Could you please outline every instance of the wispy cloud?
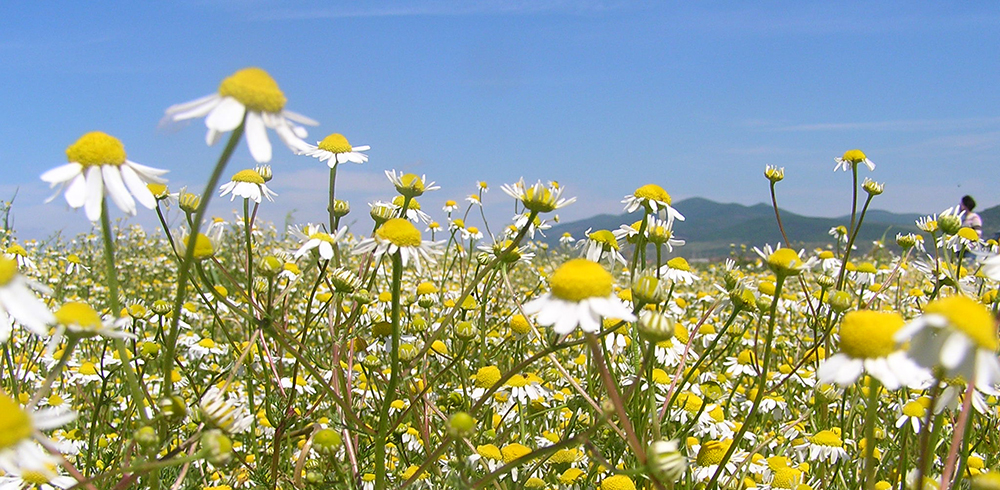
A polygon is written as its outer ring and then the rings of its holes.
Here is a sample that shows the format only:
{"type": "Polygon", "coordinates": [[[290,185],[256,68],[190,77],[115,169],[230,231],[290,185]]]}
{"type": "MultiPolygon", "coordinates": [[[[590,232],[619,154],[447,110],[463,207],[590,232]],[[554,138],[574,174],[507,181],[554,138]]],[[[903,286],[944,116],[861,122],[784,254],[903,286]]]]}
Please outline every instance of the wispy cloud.
{"type": "Polygon", "coordinates": [[[790,132],[835,131],[942,131],[975,129],[1000,126],[1000,117],[988,117],[986,118],[935,119],[920,119],[856,122],[833,122],[790,124],[783,124],[758,120],[750,120],[743,122],[744,126],[767,131],[790,132]]]}
{"type": "Polygon", "coordinates": [[[302,20],[383,17],[442,16],[507,15],[526,15],[544,13],[590,14],[620,9],[635,2],[594,0],[581,1],[559,0],[488,0],[471,2],[450,0],[434,0],[408,3],[404,5],[364,4],[347,7],[315,7],[279,8],[255,12],[252,16],[252,20],[302,20]]]}

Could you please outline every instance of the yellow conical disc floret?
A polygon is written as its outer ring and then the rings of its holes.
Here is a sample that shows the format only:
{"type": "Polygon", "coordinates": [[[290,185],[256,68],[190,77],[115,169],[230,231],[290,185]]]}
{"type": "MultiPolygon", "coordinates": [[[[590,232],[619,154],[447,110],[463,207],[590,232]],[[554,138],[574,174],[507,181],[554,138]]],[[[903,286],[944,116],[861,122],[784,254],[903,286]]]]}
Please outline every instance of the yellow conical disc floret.
{"type": "Polygon", "coordinates": [[[18,273],[18,268],[15,260],[0,256],[0,287],[1,287],[11,282],[18,273]]]}
{"type": "Polygon", "coordinates": [[[68,302],[60,307],[54,314],[57,322],[62,325],[67,326],[76,326],[86,330],[97,330],[101,328],[102,322],[100,315],[90,306],[81,302],[68,302]]]}
{"type": "Polygon", "coordinates": [[[732,443],[731,439],[723,441],[706,441],[701,447],[696,458],[696,463],[700,466],[709,466],[719,464],[732,443]]]}
{"type": "Polygon", "coordinates": [[[319,142],[318,147],[321,149],[334,153],[346,153],[351,152],[353,148],[342,134],[335,133],[329,135],[319,142]]]}
{"type": "Polygon", "coordinates": [[[688,262],[682,257],[676,257],[668,260],[667,264],[670,268],[682,271],[686,271],[688,272],[691,270],[688,262]]]}
{"type": "Polygon", "coordinates": [[[419,247],[421,244],[421,234],[419,230],[407,220],[402,218],[394,218],[385,222],[376,232],[376,236],[382,240],[391,242],[393,244],[400,247],[419,247]]]}
{"type": "Polygon", "coordinates": [[[33,428],[30,417],[21,408],[14,399],[13,399],[4,392],[0,390],[0,451],[8,449],[14,446],[22,440],[28,437],[32,434],[33,428]]]}
{"type": "Polygon", "coordinates": [[[849,162],[854,164],[863,162],[867,158],[864,152],[858,149],[852,149],[844,153],[842,160],[849,162]]]}
{"type": "Polygon", "coordinates": [[[261,185],[266,183],[263,178],[255,169],[246,169],[240,171],[233,175],[231,180],[235,182],[243,182],[261,185]]]}
{"type": "Polygon", "coordinates": [[[777,274],[788,275],[794,275],[799,273],[799,269],[803,263],[797,252],[788,248],[780,248],[772,253],[766,260],[770,269],[777,274]]]}
{"type": "Polygon", "coordinates": [[[634,195],[636,198],[662,202],[667,204],[671,204],[671,196],[660,186],[653,184],[647,184],[635,190],[634,195]]]}
{"type": "Polygon", "coordinates": [[[881,312],[869,310],[851,311],[845,315],[840,327],[840,342],[841,350],[847,355],[853,358],[860,359],[881,358],[887,356],[895,350],[896,344],[893,339],[894,335],[905,323],[901,315],[895,312],[881,312]]]}
{"type": "Polygon", "coordinates": [[[120,166],[126,162],[126,153],[120,140],[102,132],[95,131],[84,135],[66,149],[68,161],[78,163],[86,167],[106,165],[120,166]]]}
{"type": "Polygon", "coordinates": [[[501,379],[501,373],[498,367],[494,366],[487,366],[480,368],[476,374],[476,379],[475,383],[478,388],[488,389],[495,385],[501,379]]]}
{"type": "Polygon", "coordinates": [[[567,301],[578,302],[593,297],[606,297],[612,294],[613,278],[603,267],[596,263],[585,259],[573,259],[560,266],[550,277],[551,292],[554,297],[567,301]]]}
{"type": "Polygon", "coordinates": [[[603,480],[601,484],[601,490],[635,490],[636,487],[633,481],[626,475],[614,475],[603,480]]]}
{"type": "Polygon", "coordinates": [[[998,340],[993,317],[985,306],[965,296],[953,296],[937,300],[930,303],[924,308],[924,313],[941,315],[947,319],[950,325],[964,333],[980,347],[992,351],[998,350],[998,340]]]}
{"type": "Polygon", "coordinates": [[[399,178],[403,189],[411,190],[417,193],[413,195],[419,195],[425,191],[425,185],[421,177],[411,173],[406,173],[399,178]]]}
{"type": "MultiPolygon", "coordinates": [[[[214,246],[209,237],[202,233],[198,233],[195,237],[193,247],[194,247],[193,256],[195,259],[200,260],[208,259],[214,255],[214,246]]],[[[185,237],[184,242],[190,244],[191,241],[189,237],[185,237]]]]}
{"type": "Polygon", "coordinates": [[[608,230],[599,230],[591,233],[588,236],[591,240],[616,250],[618,250],[619,246],[616,238],[612,232],[608,230]]]}
{"type": "Polygon", "coordinates": [[[832,447],[843,447],[843,441],[838,434],[831,430],[823,430],[808,438],[814,444],[832,447]]]}
{"type": "Polygon", "coordinates": [[[253,111],[275,113],[281,112],[287,100],[275,81],[267,72],[259,68],[252,67],[240,70],[223,80],[219,87],[219,95],[231,97],[253,111]]]}

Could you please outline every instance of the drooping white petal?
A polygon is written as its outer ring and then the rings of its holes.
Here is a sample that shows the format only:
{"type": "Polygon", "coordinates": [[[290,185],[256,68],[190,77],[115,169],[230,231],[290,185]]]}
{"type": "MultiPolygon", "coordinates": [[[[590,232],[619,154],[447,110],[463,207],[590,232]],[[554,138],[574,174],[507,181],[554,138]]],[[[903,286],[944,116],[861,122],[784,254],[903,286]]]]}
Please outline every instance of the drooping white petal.
{"type": "Polygon", "coordinates": [[[40,176],[41,180],[51,184],[52,186],[69,181],[81,173],[83,166],[78,163],[72,162],[67,164],[56,167],[47,171],[40,176]]]}
{"type": "Polygon", "coordinates": [[[223,99],[217,94],[211,94],[188,102],[172,105],[166,109],[165,114],[176,121],[203,116],[223,99]],[[187,115],[194,111],[201,111],[206,111],[202,114],[194,115],[187,115]]]}
{"type": "Polygon", "coordinates": [[[138,202],[148,209],[153,209],[156,204],[156,200],[152,193],[148,187],[129,165],[123,165],[120,169],[123,180],[126,185],[138,202]]]}
{"type": "Polygon", "coordinates": [[[208,115],[205,120],[206,126],[210,129],[219,132],[228,132],[237,128],[243,120],[246,110],[245,106],[235,99],[230,97],[225,97],[208,115]]]}
{"type": "Polygon", "coordinates": [[[266,128],[263,120],[258,112],[252,111],[246,115],[246,121],[245,134],[248,147],[253,158],[259,163],[266,163],[270,161],[272,157],[272,148],[266,132],[266,128]]]}
{"type": "Polygon", "coordinates": [[[94,166],[87,169],[86,180],[87,189],[86,194],[85,211],[88,218],[92,221],[96,221],[101,218],[103,196],[104,196],[103,180],[101,172],[100,166],[94,166]]]}
{"type": "Polygon", "coordinates": [[[135,215],[136,211],[135,202],[125,185],[118,167],[113,165],[101,165],[102,176],[108,193],[116,206],[124,212],[130,215],[135,215]]]}
{"type": "Polygon", "coordinates": [[[87,188],[85,175],[81,173],[74,178],[67,187],[65,191],[65,198],[70,207],[75,209],[81,207],[86,203],[87,188]]]}
{"type": "Polygon", "coordinates": [[[960,365],[967,355],[972,347],[971,343],[965,335],[958,333],[953,333],[946,338],[940,352],[940,361],[942,366],[950,370],[955,368],[960,365]]]}

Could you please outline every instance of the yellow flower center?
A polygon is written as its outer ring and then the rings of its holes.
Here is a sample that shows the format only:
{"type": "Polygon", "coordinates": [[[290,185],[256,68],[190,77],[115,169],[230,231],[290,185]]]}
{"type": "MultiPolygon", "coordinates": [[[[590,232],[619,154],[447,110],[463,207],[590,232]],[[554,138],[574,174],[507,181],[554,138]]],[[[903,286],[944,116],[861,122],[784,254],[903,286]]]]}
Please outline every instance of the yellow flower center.
{"type": "Polygon", "coordinates": [[[606,297],[612,294],[613,280],[611,275],[597,263],[584,259],[574,259],[565,263],[556,270],[550,278],[551,292],[554,297],[567,301],[578,302],[593,297],[606,297]]]}
{"type": "Polygon", "coordinates": [[[550,212],[556,209],[556,201],[552,193],[549,189],[536,184],[533,186],[525,189],[522,202],[527,209],[538,212],[550,212]]]}
{"type": "Polygon", "coordinates": [[[97,375],[97,370],[96,366],[93,362],[85,361],[77,368],[77,373],[84,375],[97,375]]]}
{"type": "Polygon", "coordinates": [[[376,232],[376,236],[382,240],[390,242],[400,247],[419,247],[421,244],[421,234],[419,230],[411,224],[408,220],[400,218],[394,218],[385,222],[376,232]]]}
{"type": "Polygon", "coordinates": [[[484,458],[495,460],[499,460],[503,459],[503,455],[498,447],[492,444],[487,444],[483,445],[477,446],[477,453],[484,458]]]}
{"type": "Polygon", "coordinates": [[[914,417],[923,418],[930,405],[929,399],[925,397],[922,397],[915,400],[908,402],[903,406],[902,411],[903,414],[910,417],[914,417]]]}
{"type": "Polygon", "coordinates": [[[265,183],[264,179],[261,176],[256,170],[252,169],[246,169],[240,171],[233,175],[231,180],[235,182],[243,182],[256,184],[261,185],[265,183]]]}
{"type": "Polygon", "coordinates": [[[21,478],[25,483],[29,483],[33,486],[39,486],[51,483],[46,472],[40,470],[26,469],[21,472],[21,478]]]}
{"type": "Polygon", "coordinates": [[[731,439],[723,441],[706,441],[701,447],[696,458],[696,463],[700,466],[706,467],[719,464],[728,450],[732,443],[731,439]]]}
{"type": "Polygon", "coordinates": [[[868,262],[864,262],[858,265],[856,270],[857,272],[873,274],[877,272],[876,268],[872,263],[868,262]]]}
{"type": "Polygon", "coordinates": [[[347,153],[352,151],[352,147],[344,135],[337,133],[326,136],[318,145],[319,148],[333,153],[347,153]]]}
{"type": "Polygon", "coordinates": [[[95,131],[84,135],[66,149],[68,161],[78,163],[86,167],[106,165],[121,166],[126,160],[126,153],[120,140],[102,132],[95,131]]]}
{"type": "Polygon", "coordinates": [[[851,311],[845,315],[840,326],[840,342],[841,350],[847,355],[853,358],[860,359],[884,358],[894,351],[896,346],[893,336],[905,323],[901,315],[895,312],[883,312],[868,310],[851,311]]]}
{"type": "Polygon", "coordinates": [[[416,175],[411,173],[407,173],[400,177],[400,181],[402,185],[401,188],[417,191],[418,195],[425,190],[425,185],[423,181],[420,177],[416,175]]]}
{"type": "Polygon", "coordinates": [[[738,365],[748,365],[754,363],[754,355],[752,351],[746,349],[741,351],[737,358],[738,365]]]}
{"type": "Polygon", "coordinates": [[[975,242],[979,240],[979,236],[977,232],[973,229],[968,227],[963,227],[959,229],[957,235],[960,237],[967,240],[975,242]]]}
{"type": "Polygon", "coordinates": [[[864,152],[858,149],[853,149],[844,153],[842,160],[855,164],[863,162],[867,158],[864,152]]]}
{"type": "MultiPolygon", "coordinates": [[[[214,254],[214,247],[210,239],[202,233],[199,233],[195,236],[193,245],[194,249],[193,255],[195,259],[202,260],[209,258],[214,254]]],[[[189,237],[185,237],[184,241],[191,245],[189,237]]]]}
{"type": "Polygon", "coordinates": [[[670,195],[660,186],[653,184],[647,184],[635,190],[634,197],[653,201],[663,202],[669,205],[672,201],[670,195]]]}
{"type": "Polygon", "coordinates": [[[281,112],[287,100],[275,81],[267,72],[259,68],[252,67],[240,70],[223,80],[219,87],[218,93],[225,97],[232,97],[252,111],[275,113],[281,112]]]}
{"type": "Polygon", "coordinates": [[[155,183],[148,183],[147,187],[154,196],[158,198],[163,198],[167,196],[167,192],[168,188],[165,184],[155,183]]]}
{"type": "Polygon", "coordinates": [[[662,369],[658,368],[654,368],[652,375],[652,381],[656,384],[663,385],[668,384],[670,380],[668,374],[662,369]]]}
{"type": "Polygon", "coordinates": [[[670,268],[683,271],[690,271],[690,266],[688,262],[682,257],[675,257],[675,258],[668,260],[667,264],[670,268]]]}
{"type": "Polygon", "coordinates": [[[523,315],[517,314],[512,317],[509,322],[509,325],[512,331],[518,334],[525,334],[531,331],[530,325],[528,321],[523,315]]]}
{"type": "Polygon", "coordinates": [[[196,343],[201,347],[207,349],[212,349],[216,347],[216,343],[210,338],[205,338],[196,343]]]}
{"type": "Polygon", "coordinates": [[[767,259],[768,266],[777,274],[797,275],[799,271],[798,269],[802,264],[801,259],[796,251],[788,248],[780,248],[772,253],[767,259]]]}
{"type": "Polygon", "coordinates": [[[601,490],[636,490],[636,487],[633,481],[626,475],[613,475],[603,480],[601,484],[601,490]]]}
{"type": "MultiPolygon", "coordinates": [[[[420,210],[421,206],[417,200],[412,197],[407,205],[408,209],[420,210]]],[[[397,206],[402,207],[405,200],[405,196],[397,196],[393,198],[393,204],[397,206]]]]}
{"type": "Polygon", "coordinates": [[[61,306],[54,314],[57,322],[62,325],[67,326],[77,326],[87,330],[99,330],[103,324],[100,316],[93,308],[86,304],[81,302],[70,302],[61,306]]]}
{"type": "Polygon", "coordinates": [[[0,418],[0,451],[8,449],[14,446],[22,440],[29,437],[33,431],[33,427],[30,417],[21,408],[15,400],[2,391],[0,391],[0,414],[4,414],[0,418]]]}
{"type": "Polygon", "coordinates": [[[513,443],[502,448],[501,452],[503,457],[503,460],[505,464],[509,463],[521,457],[530,453],[531,449],[519,443],[513,443]]]}
{"type": "Polygon", "coordinates": [[[514,387],[523,387],[528,384],[528,380],[524,376],[519,374],[514,374],[511,378],[507,380],[506,385],[514,387]]]}
{"type": "Polygon", "coordinates": [[[6,253],[23,257],[27,257],[27,251],[21,245],[17,244],[12,244],[6,249],[6,253]]]}
{"type": "Polygon", "coordinates": [[[561,484],[567,485],[571,485],[577,483],[581,478],[585,476],[585,472],[577,468],[569,468],[560,475],[558,479],[561,484]]]}
{"type": "Polygon", "coordinates": [[[11,282],[18,273],[18,269],[16,261],[5,257],[0,257],[0,287],[4,286],[11,282]]]}
{"type": "Polygon", "coordinates": [[[421,295],[432,294],[438,292],[437,287],[431,282],[426,281],[421,283],[417,286],[416,293],[417,295],[421,295]]]}
{"type": "Polygon", "coordinates": [[[608,230],[599,230],[587,235],[590,239],[605,246],[618,250],[619,246],[616,238],[613,233],[608,230]]]}
{"type": "Polygon", "coordinates": [[[802,472],[796,468],[788,467],[778,468],[774,473],[774,478],[772,482],[772,488],[796,489],[802,478],[802,472]]]}
{"type": "Polygon", "coordinates": [[[486,389],[490,388],[496,384],[501,378],[501,372],[497,366],[486,366],[478,370],[476,376],[476,387],[486,389]]]}
{"type": "Polygon", "coordinates": [[[332,236],[326,233],[320,232],[309,235],[308,239],[315,239],[326,242],[332,244],[336,244],[332,236]]]}
{"type": "Polygon", "coordinates": [[[998,347],[998,341],[996,327],[990,311],[983,305],[965,296],[954,296],[937,300],[928,304],[924,309],[924,314],[938,314],[946,317],[950,325],[967,335],[981,348],[991,351],[996,351],[998,347]]]}
{"type": "Polygon", "coordinates": [[[814,444],[831,447],[843,447],[843,442],[841,437],[831,430],[823,430],[808,438],[814,444]]]}

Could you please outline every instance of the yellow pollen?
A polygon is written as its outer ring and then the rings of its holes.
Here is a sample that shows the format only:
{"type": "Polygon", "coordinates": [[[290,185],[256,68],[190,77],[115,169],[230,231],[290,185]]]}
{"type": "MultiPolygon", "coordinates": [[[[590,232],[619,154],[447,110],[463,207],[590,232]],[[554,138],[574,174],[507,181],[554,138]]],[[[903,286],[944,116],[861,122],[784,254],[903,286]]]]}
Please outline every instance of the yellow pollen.
{"type": "Polygon", "coordinates": [[[843,442],[841,437],[831,430],[823,430],[808,438],[814,444],[831,447],[843,447],[843,442]]]}
{"type": "Polygon", "coordinates": [[[928,304],[924,309],[924,314],[937,314],[945,317],[950,325],[967,335],[975,343],[981,348],[994,352],[998,347],[998,341],[996,328],[992,314],[985,306],[965,296],[954,296],[937,300],[928,304]]]}
{"type": "Polygon", "coordinates": [[[101,317],[93,308],[86,304],[81,302],[68,302],[60,307],[54,314],[58,323],[65,326],[76,326],[90,330],[97,330],[101,328],[102,324],[101,317]]]}
{"type": "Polygon", "coordinates": [[[0,419],[0,451],[8,449],[14,446],[22,440],[29,437],[33,433],[33,428],[30,417],[21,408],[15,400],[2,391],[0,391],[0,414],[4,414],[0,419]]]}
{"type": "Polygon", "coordinates": [[[223,80],[219,87],[218,93],[225,97],[232,97],[252,111],[274,113],[281,112],[287,100],[275,81],[267,72],[259,68],[252,67],[240,70],[223,80]]]}
{"type": "Polygon", "coordinates": [[[509,463],[521,457],[530,453],[531,449],[519,443],[513,443],[502,448],[501,453],[502,453],[504,464],[509,463]]]}
{"type": "Polygon", "coordinates": [[[675,257],[675,258],[668,260],[667,264],[670,268],[683,271],[690,271],[690,266],[688,262],[682,257],[675,257]]]}
{"type": "Polygon", "coordinates": [[[647,184],[635,190],[634,197],[653,201],[663,202],[669,205],[672,201],[670,195],[660,186],[653,184],[647,184]]]}
{"type": "Polygon", "coordinates": [[[264,179],[261,176],[256,170],[252,169],[246,169],[240,171],[233,175],[231,180],[235,182],[243,182],[256,184],[261,185],[265,183],[264,179]]]}
{"type": "Polygon", "coordinates": [[[611,295],[613,286],[613,278],[603,267],[596,263],[585,259],[573,259],[560,266],[550,277],[551,292],[554,297],[567,301],[578,302],[593,297],[607,297],[611,295]]]}
{"type": "Polygon", "coordinates": [[[95,131],[86,134],[66,149],[68,161],[78,163],[86,167],[106,165],[120,166],[126,162],[126,153],[120,140],[102,132],[95,131]]]}
{"type": "Polygon", "coordinates": [[[16,261],[5,257],[0,257],[0,287],[5,286],[13,280],[18,273],[18,269],[16,261]]]}
{"type": "Polygon", "coordinates": [[[421,244],[421,234],[419,230],[411,224],[408,220],[400,218],[394,218],[385,222],[376,232],[376,236],[382,240],[390,242],[399,247],[419,247],[421,244]]]}
{"type": "Polygon", "coordinates": [[[698,465],[704,467],[719,464],[732,443],[731,439],[723,441],[708,441],[703,444],[699,450],[696,460],[698,465]]]}
{"type": "Polygon", "coordinates": [[[863,162],[867,158],[865,154],[860,150],[856,149],[852,149],[844,153],[842,160],[855,164],[863,162]]]}
{"type": "Polygon", "coordinates": [[[497,366],[486,366],[478,370],[476,376],[476,387],[486,389],[493,387],[501,378],[501,372],[497,366]]]}
{"type": "Polygon", "coordinates": [[[840,326],[840,342],[841,350],[847,355],[856,359],[869,359],[886,357],[895,350],[896,346],[893,336],[905,323],[901,315],[895,312],[883,312],[868,310],[859,310],[846,313],[840,326]]]}
{"type": "Polygon", "coordinates": [[[347,153],[352,151],[352,147],[344,135],[337,133],[326,136],[318,145],[319,148],[333,153],[347,153]]]}

